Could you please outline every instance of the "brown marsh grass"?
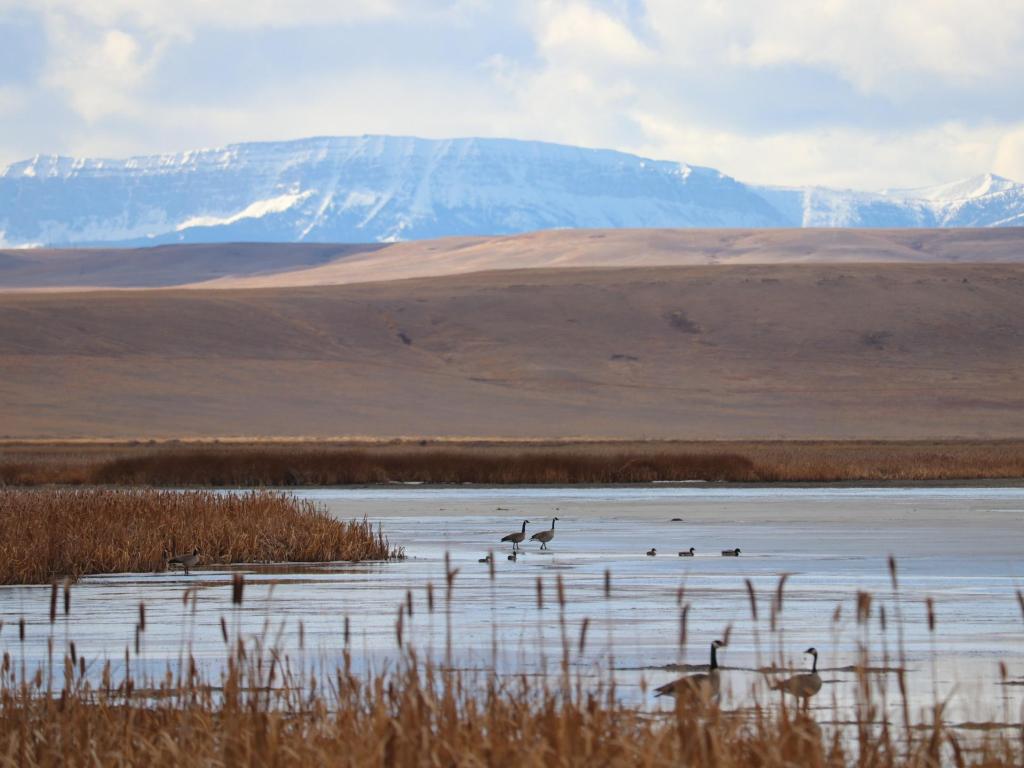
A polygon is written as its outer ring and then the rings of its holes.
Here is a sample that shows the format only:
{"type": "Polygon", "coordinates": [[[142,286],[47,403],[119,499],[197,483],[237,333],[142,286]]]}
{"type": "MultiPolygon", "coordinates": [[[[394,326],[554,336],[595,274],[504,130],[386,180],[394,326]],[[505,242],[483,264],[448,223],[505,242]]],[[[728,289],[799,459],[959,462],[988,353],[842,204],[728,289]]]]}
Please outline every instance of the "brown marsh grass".
{"type": "MultiPolygon", "coordinates": [[[[1022,765],[1024,746],[1018,729],[984,728],[971,735],[945,725],[938,701],[930,721],[890,723],[865,653],[857,667],[857,703],[854,723],[819,723],[809,711],[756,698],[742,710],[725,711],[714,701],[679,697],[672,712],[652,712],[620,702],[614,677],[585,681],[572,665],[585,653],[587,618],[582,621],[578,641],[565,631],[565,598],[560,579],[554,592],[562,626],[562,657],[558,673],[500,676],[491,671],[465,672],[422,658],[403,632],[403,620],[412,617],[412,598],[398,607],[395,657],[389,670],[354,674],[347,622],[339,664],[314,671],[305,661],[266,644],[267,634],[246,637],[221,622],[226,658],[219,676],[205,678],[187,646],[178,667],[155,679],[132,676],[132,648],[126,648],[122,675],[116,680],[110,661],[86,660],[68,640],[62,659],[28,670],[5,651],[0,672],[0,766],[115,765],[298,766],[619,766],[719,768],[937,768],[941,766],[1000,768],[1022,765]]],[[[428,611],[448,611],[455,573],[447,563],[446,606],[435,604],[428,586],[428,611]]],[[[867,631],[872,603],[870,595],[858,593],[858,623],[867,631]]],[[[237,574],[232,583],[232,610],[242,609],[244,577],[237,574]]],[[[137,658],[146,628],[144,606],[140,606],[134,653],[137,658]]],[[[50,645],[53,649],[58,589],[51,594],[50,645]]],[[[772,606],[773,633],[783,598],[783,578],[772,606]]],[[[185,605],[196,611],[195,591],[185,591],[185,605]]],[[[890,564],[894,593],[899,589],[894,562],[890,564]]],[[[605,598],[612,599],[610,579],[606,578],[605,598]]],[[[752,595],[752,619],[757,622],[756,603],[752,595]]]]}
{"type": "Polygon", "coordinates": [[[373,484],[392,482],[514,484],[634,483],[693,480],[747,482],[886,482],[1024,479],[1024,441],[786,442],[578,442],[420,441],[385,443],[333,442],[242,442],[95,444],[0,444],[0,485],[91,484],[173,486],[279,486],[373,484]]]}
{"type": "Polygon", "coordinates": [[[401,549],[392,547],[379,529],[375,531],[368,521],[337,521],[311,502],[271,493],[218,494],[206,491],[181,492],[144,490],[65,489],[0,490],[0,584],[46,583],[52,579],[102,573],[162,571],[170,554],[200,548],[202,563],[291,562],[378,560],[402,555],[401,549]]]}

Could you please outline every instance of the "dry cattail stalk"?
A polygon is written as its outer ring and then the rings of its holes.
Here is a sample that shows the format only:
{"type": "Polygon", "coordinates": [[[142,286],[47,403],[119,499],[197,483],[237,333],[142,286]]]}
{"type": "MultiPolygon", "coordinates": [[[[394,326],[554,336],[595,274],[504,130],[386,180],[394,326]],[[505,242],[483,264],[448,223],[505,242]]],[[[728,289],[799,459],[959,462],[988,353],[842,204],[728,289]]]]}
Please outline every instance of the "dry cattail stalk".
{"type": "Polygon", "coordinates": [[[58,587],[57,582],[55,581],[51,583],[50,603],[49,614],[49,621],[52,626],[56,619],[57,609],[58,587]]]}
{"type": "Polygon", "coordinates": [[[745,579],[745,583],[748,595],[752,619],[756,623],[758,620],[758,616],[757,603],[755,589],[750,579],[745,579]]]}
{"type": "Polygon", "coordinates": [[[578,646],[578,652],[581,656],[584,653],[587,633],[589,627],[590,621],[589,617],[587,617],[582,621],[578,646]]]}
{"type": "Polygon", "coordinates": [[[236,572],[233,576],[232,581],[232,596],[231,600],[232,604],[238,606],[242,605],[243,601],[245,579],[244,578],[244,574],[236,572]]]}
{"type": "Polygon", "coordinates": [[[864,624],[870,616],[872,597],[870,593],[862,591],[858,591],[856,596],[857,608],[857,624],[864,624]]]}

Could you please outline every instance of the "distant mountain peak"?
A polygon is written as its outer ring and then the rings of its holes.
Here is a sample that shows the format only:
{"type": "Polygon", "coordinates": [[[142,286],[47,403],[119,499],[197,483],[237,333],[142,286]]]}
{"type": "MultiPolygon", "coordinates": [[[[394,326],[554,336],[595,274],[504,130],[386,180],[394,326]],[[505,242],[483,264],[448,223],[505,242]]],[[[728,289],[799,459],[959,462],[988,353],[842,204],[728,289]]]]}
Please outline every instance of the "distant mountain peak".
{"type": "Polygon", "coordinates": [[[712,168],[644,158],[622,152],[529,141],[471,138],[436,140],[411,137],[366,135],[234,144],[218,148],[116,159],[38,155],[0,169],[0,244],[12,246],[247,241],[375,242],[473,234],[508,234],[548,228],[849,226],[870,227],[998,226],[1019,223],[1024,212],[1024,185],[990,174],[928,188],[871,193],[820,188],[777,188],[746,185],[712,168]]]}
{"type": "Polygon", "coordinates": [[[905,198],[950,202],[977,198],[1019,189],[1022,185],[1014,181],[992,173],[984,173],[949,183],[927,187],[890,190],[884,194],[891,196],[905,198]]]}

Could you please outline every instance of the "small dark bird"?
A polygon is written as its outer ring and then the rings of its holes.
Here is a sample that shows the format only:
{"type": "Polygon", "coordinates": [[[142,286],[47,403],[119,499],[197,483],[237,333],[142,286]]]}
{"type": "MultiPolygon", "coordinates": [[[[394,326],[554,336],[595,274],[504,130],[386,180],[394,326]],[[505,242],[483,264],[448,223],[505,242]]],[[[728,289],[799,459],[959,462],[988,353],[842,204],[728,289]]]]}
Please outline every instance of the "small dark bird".
{"type": "Polygon", "coordinates": [[[680,557],[693,557],[695,554],[695,549],[696,548],[692,547],[687,550],[683,550],[678,553],[680,557]]]}
{"type": "Polygon", "coordinates": [[[646,552],[646,555],[651,557],[656,556],[657,553],[655,548],[651,548],[650,550],[646,552]]]}
{"type": "Polygon", "coordinates": [[[736,549],[725,550],[721,552],[722,556],[731,557],[736,557],[740,556],[741,550],[738,548],[734,548],[736,549]]]}

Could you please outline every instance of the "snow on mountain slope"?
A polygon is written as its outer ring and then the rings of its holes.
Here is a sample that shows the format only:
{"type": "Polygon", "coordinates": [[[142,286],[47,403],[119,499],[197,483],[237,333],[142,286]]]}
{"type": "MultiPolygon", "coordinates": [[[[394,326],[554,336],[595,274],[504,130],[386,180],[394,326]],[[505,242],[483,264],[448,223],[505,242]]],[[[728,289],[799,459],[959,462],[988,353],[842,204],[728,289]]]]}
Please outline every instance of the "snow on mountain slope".
{"type": "Polygon", "coordinates": [[[994,226],[1019,224],[1024,208],[1024,185],[991,176],[942,187],[874,194],[831,190],[751,187],[709,168],[647,159],[623,153],[525,141],[489,139],[427,140],[401,137],[365,136],[240,144],[223,148],[116,160],[40,156],[0,169],[0,239],[9,246],[254,241],[382,242],[454,235],[507,234],[550,228],[849,226],[853,227],[994,226]]]}

